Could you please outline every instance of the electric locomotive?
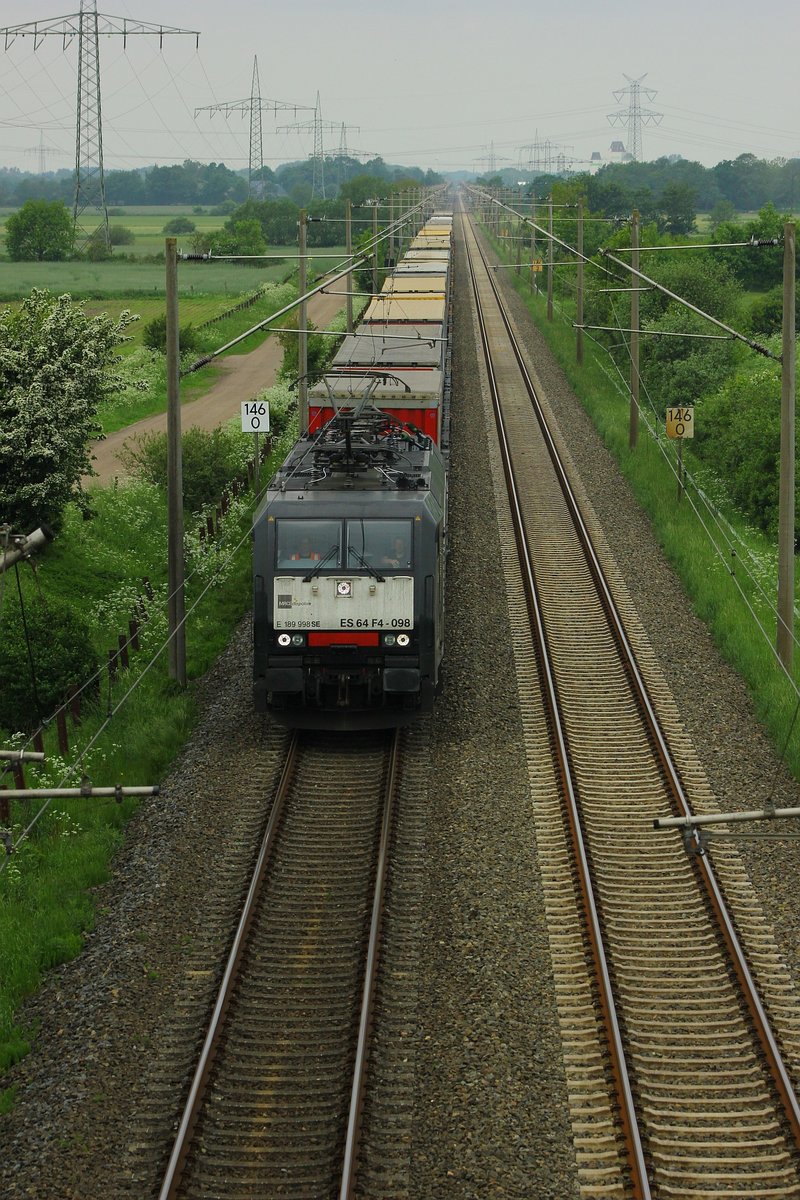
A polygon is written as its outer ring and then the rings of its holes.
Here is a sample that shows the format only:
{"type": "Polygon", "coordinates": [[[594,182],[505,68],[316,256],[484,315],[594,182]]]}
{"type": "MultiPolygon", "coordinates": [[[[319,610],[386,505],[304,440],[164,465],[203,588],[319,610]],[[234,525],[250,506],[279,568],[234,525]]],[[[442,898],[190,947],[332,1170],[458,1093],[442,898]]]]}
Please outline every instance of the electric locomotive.
{"type": "Polygon", "coordinates": [[[254,523],[254,703],[288,726],[349,729],[387,727],[402,724],[431,709],[439,685],[443,650],[444,570],[446,547],[446,475],[443,457],[431,437],[373,406],[369,385],[358,402],[338,410],[323,428],[301,439],[271,481],[254,523]]]}

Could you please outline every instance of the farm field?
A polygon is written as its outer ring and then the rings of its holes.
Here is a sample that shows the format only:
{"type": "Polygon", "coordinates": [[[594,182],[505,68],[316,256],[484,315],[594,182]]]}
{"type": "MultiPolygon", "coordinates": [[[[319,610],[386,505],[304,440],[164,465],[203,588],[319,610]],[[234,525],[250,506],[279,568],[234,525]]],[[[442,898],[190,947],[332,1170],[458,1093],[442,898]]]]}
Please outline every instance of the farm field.
{"type": "MultiPolygon", "coordinates": [[[[51,291],[89,300],[159,297],[164,295],[165,275],[163,263],[139,263],[113,259],[99,263],[75,261],[55,263],[13,262],[0,258],[0,302],[18,300],[29,294],[33,288],[46,288],[51,291]]],[[[179,264],[178,283],[180,297],[203,296],[235,297],[252,292],[264,281],[279,282],[290,275],[296,265],[294,259],[280,263],[268,263],[255,266],[232,262],[188,262],[179,264]]],[[[321,257],[310,261],[310,276],[336,264],[345,252],[341,246],[319,252],[337,258],[321,257]]],[[[269,253],[297,254],[296,247],[270,247],[269,253]]],[[[163,251],[164,239],[162,234],[159,247],[163,251]]]]}

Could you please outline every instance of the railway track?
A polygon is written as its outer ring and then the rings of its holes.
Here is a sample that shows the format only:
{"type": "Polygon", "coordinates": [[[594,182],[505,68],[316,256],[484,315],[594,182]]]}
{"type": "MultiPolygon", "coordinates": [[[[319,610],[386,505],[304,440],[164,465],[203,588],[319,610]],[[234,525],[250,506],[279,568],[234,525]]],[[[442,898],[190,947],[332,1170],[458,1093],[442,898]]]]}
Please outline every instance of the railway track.
{"type": "Polygon", "coordinates": [[[471,225],[464,218],[464,231],[524,589],[511,613],[536,634],[517,629],[523,693],[529,758],[581,1195],[627,1197],[800,1196],[800,1112],[795,1094],[799,1057],[797,996],[734,861],[722,861],[723,886],[707,856],[687,854],[680,837],[653,833],[653,818],[687,810],[687,789],[660,726],[574,498],[509,321],[471,225]],[[726,888],[740,900],[735,923],[723,898],[726,888]],[[540,691],[550,698],[546,714],[537,707],[540,691]]]}
{"type": "Polygon", "coordinates": [[[268,1197],[351,1196],[354,1185],[385,883],[401,734],[350,736],[345,748],[336,736],[293,735],[229,959],[160,1193],[161,1200],[180,1197],[268,1197]]]}

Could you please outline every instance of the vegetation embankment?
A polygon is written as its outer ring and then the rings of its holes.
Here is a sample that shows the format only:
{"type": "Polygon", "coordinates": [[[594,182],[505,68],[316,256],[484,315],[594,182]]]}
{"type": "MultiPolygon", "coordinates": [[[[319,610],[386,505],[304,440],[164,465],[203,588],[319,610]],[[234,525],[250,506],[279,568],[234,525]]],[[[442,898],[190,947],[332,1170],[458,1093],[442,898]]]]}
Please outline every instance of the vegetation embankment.
{"type": "MultiPolygon", "coordinates": [[[[85,424],[116,403],[117,380],[109,379],[110,355],[88,379],[95,411],[64,422],[77,442],[71,470],[56,493],[44,485],[50,473],[46,465],[37,481],[34,457],[24,464],[16,495],[4,497],[3,508],[25,532],[45,516],[57,525],[57,537],[32,568],[19,568],[19,594],[13,569],[0,579],[0,744],[29,745],[32,733],[63,699],[67,684],[82,687],[81,723],[71,731],[67,758],[59,753],[57,730],[51,720],[43,725],[46,765],[25,767],[27,786],[77,786],[85,773],[96,786],[157,783],[190,732],[195,716],[191,688],[183,693],[168,677],[166,647],[166,436],[150,435],[130,448],[132,479],[121,486],[94,489],[78,503],[66,496],[81,472],[79,445],[85,445],[85,424]],[[118,664],[113,677],[106,668],[107,656],[134,611],[138,614],[140,647],[125,670],[118,664]]],[[[35,988],[44,970],[75,955],[95,915],[89,888],[103,881],[135,803],[83,799],[52,802],[43,809],[17,801],[10,805],[9,845],[15,847],[0,865],[0,1072],[26,1052],[35,1031],[21,1028],[13,1017],[21,998],[35,988]]],[[[204,674],[251,603],[249,530],[255,498],[249,490],[232,500],[218,537],[205,536],[205,513],[234,475],[242,475],[253,439],[230,426],[208,433],[194,429],[184,434],[187,582],[187,669],[190,680],[204,674]]],[[[49,331],[37,369],[13,379],[14,356],[6,365],[6,396],[29,394],[42,384],[42,359],[60,357],[63,382],[66,331],[84,352],[103,335],[108,352],[123,333],[110,319],[88,318],[83,325],[56,300],[39,301],[32,322],[49,331]]],[[[263,472],[270,473],[296,435],[292,388],[282,381],[266,393],[271,405],[272,449],[263,472]]],[[[86,362],[78,351],[71,375],[87,382],[86,362]]],[[[319,338],[313,353],[332,355],[336,339],[319,338]]],[[[0,1093],[0,1111],[14,1103],[11,1092],[0,1093]]]]}
{"type": "MultiPolygon", "coordinates": [[[[554,271],[554,321],[547,321],[546,272],[510,272],[511,279],[648,515],[657,536],[701,618],[707,623],[722,653],[749,685],[758,714],[781,751],[792,728],[798,693],[778,665],[774,651],[776,626],[778,457],[780,410],[780,364],[739,343],[670,335],[720,332],[656,291],[641,293],[642,327],[666,336],[641,337],[641,434],[636,449],[629,449],[629,336],[629,296],[600,289],[630,286],[625,271],[603,276],[609,260],[596,255],[586,271],[585,323],[609,328],[585,333],[585,366],[575,363],[575,273],[572,267],[554,271]],[[676,444],[664,437],[666,407],[694,405],[696,437],[682,446],[687,475],[685,496],[678,501],[676,482],[676,444]]],[[[782,248],[740,249],[652,254],[641,269],[681,296],[780,353],[780,306],[775,302],[781,276],[782,248]]],[[[716,229],[719,242],[747,242],[751,233],[767,238],[782,233],[782,218],[769,206],[745,227],[731,222],[716,229]]],[[[601,244],[609,248],[630,245],[629,228],[613,232],[607,224],[587,235],[590,255],[601,244]]],[[[508,228],[488,234],[498,254],[508,261],[515,254],[508,228]]],[[[792,772],[800,778],[800,743],[791,737],[785,753],[792,772]]],[[[668,244],[669,237],[651,225],[642,236],[643,245],[668,244]]],[[[565,221],[559,236],[575,244],[565,221]]]]}

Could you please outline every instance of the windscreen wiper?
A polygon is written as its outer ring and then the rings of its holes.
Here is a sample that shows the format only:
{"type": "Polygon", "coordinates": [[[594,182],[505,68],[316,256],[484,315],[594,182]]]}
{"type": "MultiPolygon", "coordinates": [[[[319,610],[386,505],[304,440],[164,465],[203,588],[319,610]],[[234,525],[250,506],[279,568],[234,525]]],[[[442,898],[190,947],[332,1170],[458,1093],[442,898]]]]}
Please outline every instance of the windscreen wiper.
{"type": "Polygon", "coordinates": [[[355,547],[348,545],[348,554],[353,554],[357,559],[360,565],[366,570],[379,582],[385,582],[385,578],[376,571],[366,559],[355,547]]]}
{"type": "Polygon", "coordinates": [[[338,553],[339,546],[338,542],[333,544],[325,556],[321,559],[313,570],[303,577],[303,582],[307,582],[311,581],[333,556],[338,553]]]}

